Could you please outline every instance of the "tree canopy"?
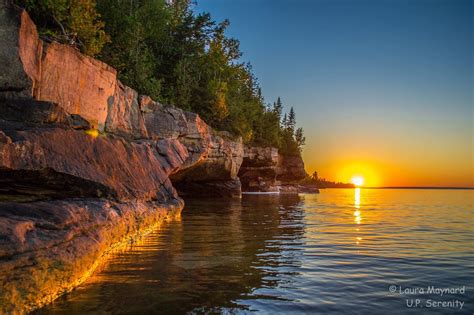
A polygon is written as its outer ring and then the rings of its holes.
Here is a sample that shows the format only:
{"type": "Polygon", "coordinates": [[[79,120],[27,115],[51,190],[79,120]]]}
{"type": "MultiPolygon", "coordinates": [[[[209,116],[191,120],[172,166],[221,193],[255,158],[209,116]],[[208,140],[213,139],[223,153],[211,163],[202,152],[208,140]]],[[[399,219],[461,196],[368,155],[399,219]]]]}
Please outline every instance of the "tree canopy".
{"type": "Polygon", "coordinates": [[[245,143],[261,146],[276,146],[284,154],[299,154],[305,141],[302,128],[296,128],[296,118],[293,108],[283,117],[283,103],[279,97],[273,105],[265,105],[260,86],[252,71],[251,65],[240,60],[242,53],[237,39],[226,36],[225,32],[229,24],[228,20],[216,23],[208,13],[195,14],[191,0],[175,0],[169,3],[164,0],[18,0],[30,13],[38,26],[42,35],[78,46],[85,53],[98,58],[117,69],[120,80],[138,91],[166,104],[170,104],[197,113],[214,128],[228,131],[243,138],[245,143]]]}

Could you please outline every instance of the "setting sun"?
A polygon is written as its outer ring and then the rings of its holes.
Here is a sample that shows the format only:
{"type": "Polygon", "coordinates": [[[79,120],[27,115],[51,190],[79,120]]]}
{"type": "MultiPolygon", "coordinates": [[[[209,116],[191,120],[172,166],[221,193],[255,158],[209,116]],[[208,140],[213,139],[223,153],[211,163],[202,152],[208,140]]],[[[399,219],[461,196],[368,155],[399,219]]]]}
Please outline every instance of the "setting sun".
{"type": "Polygon", "coordinates": [[[364,184],[364,180],[363,178],[359,176],[356,176],[352,178],[351,181],[355,186],[362,186],[364,184]]]}

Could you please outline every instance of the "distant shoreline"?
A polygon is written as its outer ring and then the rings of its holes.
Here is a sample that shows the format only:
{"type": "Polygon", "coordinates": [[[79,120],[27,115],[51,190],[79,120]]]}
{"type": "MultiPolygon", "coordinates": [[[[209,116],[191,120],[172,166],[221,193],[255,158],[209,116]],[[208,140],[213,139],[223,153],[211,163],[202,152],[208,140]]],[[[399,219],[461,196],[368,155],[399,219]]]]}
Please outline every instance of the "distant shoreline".
{"type": "Polygon", "coordinates": [[[357,187],[355,188],[374,189],[412,189],[441,190],[474,190],[474,187],[432,187],[428,186],[424,187],[416,186],[413,187],[409,186],[387,186],[383,187],[357,187]]]}

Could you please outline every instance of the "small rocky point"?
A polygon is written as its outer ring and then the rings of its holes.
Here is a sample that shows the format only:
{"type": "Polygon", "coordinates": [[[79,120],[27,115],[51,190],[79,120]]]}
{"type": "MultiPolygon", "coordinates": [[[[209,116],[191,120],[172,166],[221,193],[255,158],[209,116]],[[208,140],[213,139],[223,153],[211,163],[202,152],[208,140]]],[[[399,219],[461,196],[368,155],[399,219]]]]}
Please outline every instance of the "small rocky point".
{"type": "Polygon", "coordinates": [[[191,197],[207,196],[238,197],[242,191],[298,191],[297,182],[306,176],[301,156],[281,156],[275,148],[244,147],[241,138],[213,130],[196,114],[158,103],[118,81],[116,70],[104,63],[82,54],[71,46],[43,42],[27,13],[12,6],[9,1],[0,0],[0,155],[0,313],[21,314],[39,308],[82,283],[114,249],[165,221],[179,217],[184,204],[180,196],[191,197]]]}

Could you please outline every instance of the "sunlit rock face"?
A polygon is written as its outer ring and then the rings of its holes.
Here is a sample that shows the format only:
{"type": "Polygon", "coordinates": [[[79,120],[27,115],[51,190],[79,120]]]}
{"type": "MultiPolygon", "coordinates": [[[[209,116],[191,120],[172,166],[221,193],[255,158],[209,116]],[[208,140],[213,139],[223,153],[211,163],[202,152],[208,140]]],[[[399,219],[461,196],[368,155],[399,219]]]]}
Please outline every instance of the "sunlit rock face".
{"type": "Polygon", "coordinates": [[[73,289],[83,281],[114,251],[125,245],[130,238],[135,237],[148,229],[155,228],[162,222],[179,217],[183,201],[176,200],[165,205],[152,202],[135,201],[127,202],[117,202],[105,199],[91,198],[63,199],[39,201],[27,203],[9,202],[1,202],[0,231],[0,314],[22,314],[49,303],[62,294],[73,289]]]}
{"type": "Polygon", "coordinates": [[[114,95],[117,82],[115,70],[109,66],[97,60],[82,54],[72,47],[52,42],[44,47],[44,56],[41,61],[40,81],[34,85],[38,87],[38,92],[34,95],[36,99],[54,102],[64,108],[67,112],[80,115],[86,119],[96,128],[100,130],[104,129],[107,116],[108,106],[107,101],[114,95]]]}
{"type": "Polygon", "coordinates": [[[153,101],[147,97],[142,97],[140,103],[149,137],[153,139],[171,138],[179,140],[187,149],[189,156],[180,169],[171,175],[172,182],[182,196],[191,196],[195,197],[206,196],[240,196],[241,191],[240,184],[237,174],[243,159],[243,146],[241,138],[236,138],[225,132],[216,132],[203,121],[197,114],[183,111],[173,106],[167,106],[153,101]]]}
{"type": "Polygon", "coordinates": [[[88,134],[88,123],[78,117],[71,117],[55,104],[30,100],[1,100],[0,106],[0,313],[29,311],[51,301],[61,294],[73,288],[86,278],[108,252],[117,244],[180,213],[183,205],[169,179],[169,174],[176,171],[188,157],[186,148],[178,141],[173,139],[134,142],[115,136],[88,134]]]}
{"type": "Polygon", "coordinates": [[[242,141],[228,134],[214,131],[197,115],[169,106],[164,106],[146,97],[139,97],[137,92],[119,82],[114,69],[99,61],[84,55],[72,47],[56,43],[45,43],[40,40],[35,26],[26,12],[17,11],[5,1],[0,2],[0,102],[0,313],[29,311],[51,301],[61,294],[77,286],[116,245],[178,214],[184,206],[173,184],[184,194],[195,196],[240,196],[240,182],[237,175],[243,156],[242,141]]]}
{"type": "MultiPolygon", "coordinates": [[[[55,103],[67,113],[79,116],[86,120],[92,128],[114,134],[127,139],[175,139],[184,145],[188,153],[188,157],[180,169],[176,171],[172,178],[183,194],[193,194],[196,189],[183,189],[195,186],[190,183],[199,182],[202,186],[211,181],[213,189],[209,190],[209,195],[230,196],[241,194],[237,174],[243,155],[243,148],[241,138],[235,139],[227,133],[217,133],[204,122],[197,114],[183,111],[177,107],[163,105],[145,96],[139,98],[137,92],[118,81],[115,69],[93,58],[84,55],[72,47],[56,43],[45,44],[39,39],[37,29],[25,11],[18,13],[11,13],[11,20],[15,22],[10,28],[18,34],[19,40],[8,38],[10,46],[18,47],[12,52],[22,61],[27,78],[19,83],[22,96],[29,95],[33,99],[55,103]],[[15,16],[21,19],[21,24],[15,21],[15,16]]],[[[9,93],[8,98],[18,98],[19,95],[9,93]]],[[[17,65],[15,69],[19,77],[22,72],[17,65]]],[[[12,51],[5,51],[7,57],[12,51]]]]}
{"type": "Polygon", "coordinates": [[[114,96],[108,99],[108,112],[106,122],[106,132],[114,133],[123,137],[128,137],[136,139],[148,138],[148,135],[138,101],[138,93],[130,87],[124,85],[119,81],[117,81],[114,96]]]}
{"type": "Polygon", "coordinates": [[[6,99],[33,98],[37,100],[53,102],[69,113],[79,115],[88,121],[93,128],[103,131],[107,127],[108,131],[123,136],[138,138],[146,137],[146,132],[141,114],[138,105],[137,93],[119,82],[117,78],[116,70],[103,62],[82,54],[73,47],[57,43],[44,43],[39,37],[36,27],[24,10],[20,12],[8,6],[2,1],[1,5],[0,38],[2,45],[0,52],[0,63],[7,66],[0,75],[0,98],[6,99]]]}

